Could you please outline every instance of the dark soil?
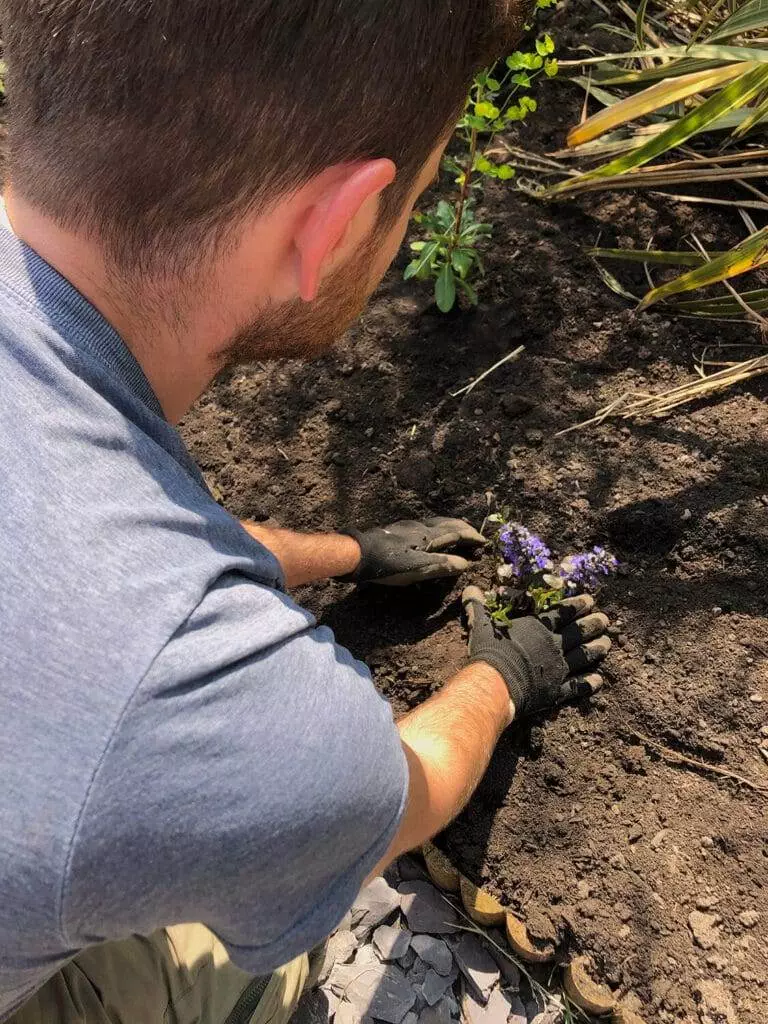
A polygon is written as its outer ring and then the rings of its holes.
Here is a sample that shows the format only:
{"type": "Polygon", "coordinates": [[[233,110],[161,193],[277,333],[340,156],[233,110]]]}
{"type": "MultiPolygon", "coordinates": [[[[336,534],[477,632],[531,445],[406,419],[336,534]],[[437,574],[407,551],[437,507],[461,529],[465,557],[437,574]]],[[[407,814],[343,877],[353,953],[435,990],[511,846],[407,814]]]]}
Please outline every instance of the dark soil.
{"type": "MultiPolygon", "coordinates": [[[[182,431],[194,455],[232,513],[302,529],[330,529],[429,514],[457,515],[480,525],[491,507],[510,505],[515,518],[541,533],[561,554],[603,541],[621,558],[623,570],[601,599],[617,625],[606,690],[589,704],[509,732],[470,807],[439,841],[464,872],[524,915],[541,933],[556,932],[563,950],[587,950],[611,986],[638,999],[650,1021],[699,1020],[699,982],[721,981],[746,1024],[763,1024],[768,1017],[768,798],[731,779],[660,756],[658,746],[768,787],[768,759],[759,749],[768,721],[768,381],[758,381],[649,425],[609,425],[559,438],[553,436],[627,390],[656,391],[691,377],[693,358],[708,344],[756,341],[752,328],[669,318],[662,312],[637,315],[603,285],[581,248],[584,244],[681,246],[691,229],[715,249],[744,236],[739,216],[623,192],[554,206],[541,205],[513,188],[498,186],[486,193],[487,218],[496,225],[479,309],[446,317],[436,313],[427,291],[401,281],[404,253],[367,310],[333,355],[309,366],[292,363],[235,370],[212,389],[188,418],[182,431]],[[522,361],[499,370],[463,401],[448,396],[520,343],[527,347],[522,361]],[[698,946],[690,928],[693,911],[718,917],[710,949],[698,946]]],[[[420,702],[461,666],[465,653],[456,586],[384,594],[327,582],[298,595],[374,672],[377,684],[400,713],[420,702]]],[[[539,113],[514,141],[541,152],[561,147],[583,97],[565,82],[554,81],[541,90],[539,113]]],[[[581,43],[601,13],[586,2],[565,0],[555,25],[561,43],[581,43]]],[[[645,289],[641,268],[622,277],[635,292],[645,289]]],[[[477,565],[477,581],[492,582],[491,556],[477,565]]]]}
{"type": "MultiPolygon", "coordinates": [[[[768,786],[768,764],[759,749],[768,705],[768,411],[766,382],[734,389],[717,401],[695,405],[647,426],[609,425],[557,439],[552,436],[626,390],[656,391],[691,377],[693,357],[709,344],[755,340],[751,328],[635,314],[603,285],[581,245],[644,245],[651,239],[675,249],[693,228],[712,248],[731,245],[743,232],[738,218],[629,193],[599,196],[577,204],[545,206],[502,186],[485,196],[496,239],[487,254],[488,273],[478,311],[443,317],[431,306],[429,294],[401,281],[405,255],[334,355],[312,365],[268,366],[234,372],[204,399],[184,427],[192,451],[232,512],[308,530],[370,524],[421,514],[459,515],[479,525],[490,508],[510,504],[515,517],[547,537],[560,554],[604,541],[621,557],[624,570],[602,599],[616,623],[617,643],[608,663],[608,689],[587,707],[567,709],[543,723],[515,729],[505,738],[476,797],[440,841],[461,869],[570,948],[589,951],[612,986],[638,997],[650,1021],[698,1020],[697,983],[713,978],[729,989],[742,1021],[763,1024],[768,1014],[768,798],[722,776],[667,761],[649,742],[768,786]],[[527,346],[524,359],[499,371],[462,402],[448,395],[519,344],[527,346]],[[719,918],[712,948],[697,946],[688,921],[694,910],[719,918]],[[749,928],[739,918],[753,910],[762,916],[749,928]]],[[[461,665],[465,650],[457,600],[461,586],[384,594],[331,583],[306,589],[300,596],[374,672],[377,684],[401,713],[418,703],[461,665]]],[[[582,98],[565,82],[542,89],[540,113],[515,141],[540,152],[560,147],[582,98]]],[[[582,38],[586,3],[560,13],[560,37],[582,38]]],[[[477,579],[492,581],[491,557],[477,566],[477,579]]],[[[645,290],[641,270],[623,278],[637,291],[645,290]]]]}

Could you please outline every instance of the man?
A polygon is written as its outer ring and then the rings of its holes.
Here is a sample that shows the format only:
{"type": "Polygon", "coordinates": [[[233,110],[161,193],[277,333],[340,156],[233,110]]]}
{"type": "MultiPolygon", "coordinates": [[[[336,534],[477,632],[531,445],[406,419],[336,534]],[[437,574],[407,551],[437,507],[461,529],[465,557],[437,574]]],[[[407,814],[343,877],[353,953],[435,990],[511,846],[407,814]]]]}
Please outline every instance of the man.
{"type": "Polygon", "coordinates": [[[285,594],[285,589],[322,576],[402,583],[463,571],[469,563],[447,549],[483,540],[465,523],[441,519],[360,533],[308,537],[239,523],[213,502],[173,427],[221,369],[234,361],[321,353],[357,314],[398,250],[416,197],[433,178],[473,71],[509,46],[529,5],[493,0],[109,0],[3,0],[1,7],[11,113],[7,222],[0,241],[0,562],[5,589],[0,605],[0,752],[0,1018],[26,1024],[285,1021],[307,978],[306,952],[329,935],[367,877],[443,828],[464,805],[485,769],[497,739],[514,718],[600,685],[588,671],[607,651],[606,619],[580,598],[541,621],[528,616],[505,634],[493,630],[476,589],[468,592],[471,661],[441,692],[397,724],[361,666],[285,594]]]}

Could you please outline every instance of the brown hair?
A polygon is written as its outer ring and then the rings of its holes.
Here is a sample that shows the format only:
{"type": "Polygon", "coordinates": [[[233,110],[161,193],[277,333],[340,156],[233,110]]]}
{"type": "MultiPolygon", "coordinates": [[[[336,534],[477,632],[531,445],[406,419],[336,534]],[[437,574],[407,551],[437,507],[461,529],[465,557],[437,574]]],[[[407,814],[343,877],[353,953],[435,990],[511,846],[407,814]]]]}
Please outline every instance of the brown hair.
{"type": "Polygon", "coordinates": [[[519,34],[534,0],[0,0],[11,116],[9,179],[18,192],[66,227],[97,233],[114,262],[126,269],[180,271],[227,238],[227,231],[249,210],[264,205],[338,162],[390,157],[398,166],[398,179],[386,195],[385,216],[396,213],[421,168],[459,110],[474,70],[503,52],[519,34]]]}

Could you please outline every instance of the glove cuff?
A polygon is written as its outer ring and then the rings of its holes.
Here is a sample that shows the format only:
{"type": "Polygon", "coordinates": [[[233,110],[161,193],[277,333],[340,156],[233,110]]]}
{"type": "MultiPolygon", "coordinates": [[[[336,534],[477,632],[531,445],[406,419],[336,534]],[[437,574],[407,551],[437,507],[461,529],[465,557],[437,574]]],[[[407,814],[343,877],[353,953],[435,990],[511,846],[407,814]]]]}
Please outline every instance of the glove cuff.
{"type": "Polygon", "coordinates": [[[492,651],[469,658],[469,664],[484,663],[495,669],[501,676],[507,686],[511,700],[514,705],[516,720],[526,714],[527,696],[530,690],[530,685],[524,667],[505,656],[492,651]]]}

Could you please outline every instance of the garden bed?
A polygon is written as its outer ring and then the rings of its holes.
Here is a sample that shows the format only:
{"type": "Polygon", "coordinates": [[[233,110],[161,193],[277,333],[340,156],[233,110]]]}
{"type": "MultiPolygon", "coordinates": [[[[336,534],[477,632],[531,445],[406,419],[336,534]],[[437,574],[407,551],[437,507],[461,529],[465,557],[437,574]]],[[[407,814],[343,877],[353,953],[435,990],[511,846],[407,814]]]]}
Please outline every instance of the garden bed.
{"type": "MultiPolygon", "coordinates": [[[[754,340],[752,328],[666,318],[663,310],[637,316],[602,284],[579,244],[645,246],[651,237],[673,249],[694,227],[705,244],[722,249],[739,238],[738,220],[626,192],[545,207],[507,186],[493,185],[486,194],[487,216],[496,226],[479,310],[444,317],[430,305],[429,289],[401,282],[405,254],[335,354],[312,365],[287,364],[235,371],[202,400],[183,430],[195,456],[233,513],[309,529],[371,524],[419,514],[459,515],[480,526],[490,505],[511,504],[515,516],[564,552],[605,541],[624,563],[603,601],[618,625],[607,690],[587,707],[566,709],[543,723],[510,731],[470,807],[438,842],[464,872],[526,918],[532,931],[557,939],[563,951],[589,951],[611,986],[634,993],[651,1021],[719,1019],[711,1004],[729,997],[742,1022],[762,1023],[768,1013],[768,853],[766,796],[728,777],[675,761],[675,753],[768,786],[768,763],[761,751],[768,709],[768,384],[761,380],[647,426],[605,424],[588,432],[553,437],[627,390],[656,391],[689,379],[694,355],[719,340],[754,340]],[[522,343],[527,349],[520,362],[503,367],[462,401],[448,395],[522,343]]],[[[300,596],[374,672],[377,684],[400,712],[415,705],[462,664],[465,650],[457,599],[461,586],[392,593],[355,591],[333,583],[307,588],[300,596]]],[[[544,151],[562,146],[567,126],[577,120],[581,96],[564,81],[542,88],[539,113],[517,135],[517,144],[544,151]]],[[[585,4],[569,4],[559,15],[559,41],[586,33],[585,4]]],[[[494,562],[488,556],[473,575],[490,584],[494,562]]]]}
{"type": "MultiPolygon", "coordinates": [[[[637,1000],[649,1020],[718,1021],[716,1002],[747,1024],[768,1020],[768,798],[732,775],[766,788],[768,700],[768,380],[760,380],[646,426],[609,424],[560,438],[553,436],[627,390],[656,391],[689,379],[694,355],[715,342],[754,340],[752,328],[667,318],[662,309],[637,316],[603,285],[581,244],[645,246],[650,239],[674,249],[693,228],[712,248],[724,248],[741,237],[736,213],[719,216],[627,192],[545,207],[508,186],[490,185],[484,206],[495,227],[479,309],[442,317],[430,303],[429,287],[402,283],[405,252],[365,313],[334,354],[312,365],[286,364],[235,370],[204,397],[182,428],[193,454],[234,514],[303,529],[330,529],[429,514],[457,515],[481,525],[489,510],[505,504],[562,553],[603,541],[621,558],[623,568],[602,601],[617,625],[606,690],[591,703],[509,731],[471,805],[438,842],[463,872],[525,918],[536,937],[555,940],[563,954],[587,951],[611,986],[637,1000]],[[449,395],[520,344],[527,348],[521,361],[502,367],[462,401],[449,395]],[[731,775],[675,760],[680,755],[731,775]]],[[[330,583],[307,588],[298,596],[374,671],[377,684],[401,713],[419,702],[462,664],[466,651],[458,613],[461,584],[387,593],[330,583]]],[[[555,79],[540,91],[540,112],[518,131],[516,144],[542,152],[560,147],[583,102],[575,88],[555,79]]],[[[585,1],[565,1],[554,25],[559,43],[578,44],[602,15],[585,1]]],[[[485,558],[473,576],[480,584],[492,582],[493,558],[485,558]]]]}

